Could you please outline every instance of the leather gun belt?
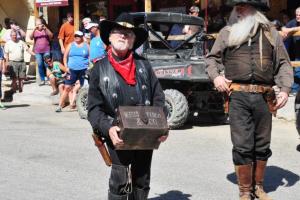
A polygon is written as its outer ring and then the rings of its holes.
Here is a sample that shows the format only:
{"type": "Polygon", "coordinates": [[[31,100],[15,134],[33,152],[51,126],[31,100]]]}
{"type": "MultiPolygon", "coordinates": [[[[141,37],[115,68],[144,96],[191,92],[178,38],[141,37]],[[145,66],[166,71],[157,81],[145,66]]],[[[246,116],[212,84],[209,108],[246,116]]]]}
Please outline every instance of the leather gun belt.
{"type": "Polygon", "coordinates": [[[230,89],[230,91],[238,91],[252,93],[265,93],[271,91],[273,88],[271,86],[261,85],[247,84],[231,83],[229,87],[230,89]]]}

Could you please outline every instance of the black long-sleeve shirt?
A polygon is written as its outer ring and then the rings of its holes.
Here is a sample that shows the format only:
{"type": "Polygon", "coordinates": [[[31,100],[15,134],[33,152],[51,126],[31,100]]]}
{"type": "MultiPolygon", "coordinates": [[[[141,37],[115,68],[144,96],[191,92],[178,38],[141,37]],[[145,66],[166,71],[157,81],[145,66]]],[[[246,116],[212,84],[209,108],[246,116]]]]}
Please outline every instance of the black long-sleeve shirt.
{"type": "MultiPolygon", "coordinates": [[[[100,67],[113,67],[110,65],[106,66],[100,63],[103,61],[101,60],[97,62],[91,72],[89,85],[88,100],[88,119],[91,125],[96,132],[100,133],[102,137],[109,138],[108,132],[112,125],[112,119],[115,115],[115,111],[111,109],[111,108],[106,101],[107,98],[104,97],[104,93],[99,86],[99,77],[100,79],[99,70],[100,67]]],[[[164,94],[159,82],[152,69],[149,63],[143,58],[135,56],[135,59],[139,59],[146,63],[145,66],[148,73],[147,81],[149,81],[151,97],[150,98],[151,106],[158,106],[163,107],[165,99],[164,94]]],[[[125,95],[123,95],[122,104],[118,104],[121,106],[132,106],[136,105],[140,103],[139,96],[137,93],[137,84],[134,86],[128,85],[122,77],[116,72],[120,88],[125,95]]],[[[137,77],[140,73],[135,73],[137,77]]]]}

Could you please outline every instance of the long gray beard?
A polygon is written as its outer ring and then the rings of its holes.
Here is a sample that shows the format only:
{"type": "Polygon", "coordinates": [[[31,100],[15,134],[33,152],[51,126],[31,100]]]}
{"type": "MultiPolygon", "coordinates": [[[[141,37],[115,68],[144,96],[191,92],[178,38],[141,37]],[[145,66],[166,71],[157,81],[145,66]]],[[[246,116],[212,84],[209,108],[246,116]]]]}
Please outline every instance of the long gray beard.
{"type": "Polygon", "coordinates": [[[230,32],[228,40],[228,46],[230,47],[234,47],[239,46],[245,42],[256,33],[258,27],[258,23],[254,15],[250,15],[238,21],[238,22],[233,24],[230,28],[230,32]]]}
{"type": "Polygon", "coordinates": [[[230,47],[239,46],[250,38],[254,36],[259,26],[260,25],[267,29],[270,29],[271,25],[270,21],[259,11],[255,10],[254,14],[248,16],[243,19],[238,18],[238,15],[236,9],[233,9],[233,10],[230,16],[229,21],[230,31],[228,44],[230,47]]]}

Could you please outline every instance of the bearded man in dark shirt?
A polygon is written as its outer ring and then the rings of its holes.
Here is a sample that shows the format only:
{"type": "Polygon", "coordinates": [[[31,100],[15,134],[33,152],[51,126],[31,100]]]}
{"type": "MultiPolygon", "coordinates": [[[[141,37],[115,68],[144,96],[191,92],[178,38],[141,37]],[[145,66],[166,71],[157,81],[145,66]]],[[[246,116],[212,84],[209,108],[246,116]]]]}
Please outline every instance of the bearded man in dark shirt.
{"type": "MultiPolygon", "coordinates": [[[[164,93],[148,61],[134,53],[134,50],[141,46],[148,36],[146,30],[142,28],[135,28],[133,25],[133,20],[131,16],[127,14],[123,14],[114,22],[106,20],[101,22],[101,39],[108,47],[107,56],[96,62],[91,72],[88,96],[88,119],[92,126],[95,133],[99,136],[105,138],[112,161],[111,175],[109,181],[109,185],[108,200],[115,200],[146,200],[150,189],[150,173],[152,154],[153,150],[116,150],[115,147],[124,143],[118,134],[121,129],[112,122],[116,118],[117,106],[134,106],[139,105],[164,107],[164,93]]],[[[162,142],[166,140],[168,136],[163,136],[158,139],[162,142]]]]}
{"type": "Polygon", "coordinates": [[[234,7],[229,20],[229,25],[223,28],[220,32],[211,51],[207,56],[206,61],[208,74],[218,91],[229,94],[229,116],[230,120],[231,136],[233,147],[232,153],[240,192],[240,200],[251,200],[253,196],[261,200],[270,200],[271,198],[267,195],[263,189],[264,174],[267,162],[272,153],[270,147],[272,120],[272,116],[271,111],[282,108],[286,103],[288,99],[288,95],[293,81],[293,74],[289,59],[283,44],[282,39],[278,33],[268,20],[259,10],[265,10],[269,8],[266,0],[229,0],[228,3],[234,7]],[[272,87],[276,85],[280,90],[276,97],[271,100],[270,107],[268,106],[269,94],[275,94],[272,87]]]}

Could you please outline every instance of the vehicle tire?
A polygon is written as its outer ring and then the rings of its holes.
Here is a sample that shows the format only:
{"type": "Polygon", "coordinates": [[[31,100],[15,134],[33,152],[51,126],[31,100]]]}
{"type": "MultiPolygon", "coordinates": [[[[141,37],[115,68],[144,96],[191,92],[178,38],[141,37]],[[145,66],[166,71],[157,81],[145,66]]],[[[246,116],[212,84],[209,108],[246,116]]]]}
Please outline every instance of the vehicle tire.
{"type": "Polygon", "coordinates": [[[188,107],[188,103],[186,98],[182,93],[177,90],[172,89],[168,89],[164,91],[165,95],[165,106],[168,112],[167,119],[170,129],[175,129],[180,127],[183,126],[187,119],[188,115],[189,108],[188,107]]]}
{"type": "Polygon", "coordinates": [[[76,103],[77,108],[79,116],[83,119],[87,119],[87,108],[88,92],[88,87],[82,87],[79,91],[77,96],[76,103]]]}

